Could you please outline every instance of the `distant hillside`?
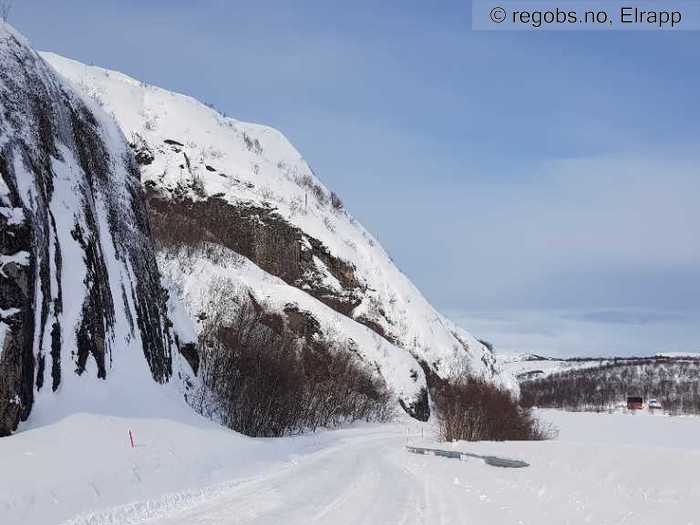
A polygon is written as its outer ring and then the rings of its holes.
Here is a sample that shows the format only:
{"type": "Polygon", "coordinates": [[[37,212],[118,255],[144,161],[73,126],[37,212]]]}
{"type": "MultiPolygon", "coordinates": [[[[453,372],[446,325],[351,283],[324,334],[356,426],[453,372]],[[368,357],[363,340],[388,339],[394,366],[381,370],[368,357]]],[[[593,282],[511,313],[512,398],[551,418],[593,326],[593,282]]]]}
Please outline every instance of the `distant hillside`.
{"type": "Polygon", "coordinates": [[[649,357],[636,357],[597,359],[573,359],[562,361],[554,361],[555,365],[547,368],[553,361],[547,360],[540,362],[542,371],[536,371],[535,367],[519,374],[522,404],[532,406],[578,410],[605,410],[624,402],[628,395],[641,396],[646,400],[654,398],[660,401],[665,410],[672,413],[687,413],[700,414],[700,354],[684,354],[678,356],[660,355],[649,357]]]}
{"type": "Polygon", "coordinates": [[[496,353],[497,360],[504,372],[512,375],[520,382],[531,379],[546,377],[549,375],[572,369],[590,368],[602,366],[616,359],[617,358],[558,358],[550,357],[529,353],[506,353],[500,354],[496,353]]]}

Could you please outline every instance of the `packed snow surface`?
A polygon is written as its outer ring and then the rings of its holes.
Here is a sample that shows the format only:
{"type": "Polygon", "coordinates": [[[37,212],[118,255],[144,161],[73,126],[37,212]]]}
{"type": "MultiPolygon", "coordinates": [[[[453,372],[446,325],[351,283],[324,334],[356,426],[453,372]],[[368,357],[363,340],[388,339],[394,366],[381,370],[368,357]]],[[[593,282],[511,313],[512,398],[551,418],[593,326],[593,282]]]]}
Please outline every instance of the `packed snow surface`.
{"type": "Polygon", "coordinates": [[[432,439],[433,427],[407,420],[387,425],[366,425],[290,438],[272,439],[249,439],[191,415],[161,419],[80,414],[0,440],[0,462],[6,475],[0,477],[0,513],[3,525],[91,524],[95,525],[145,523],[156,525],[271,523],[384,524],[388,523],[553,524],[700,524],[697,503],[700,493],[700,418],[618,414],[570,413],[540,410],[539,415],[560,427],[559,439],[545,442],[495,442],[439,444],[432,439]],[[521,459],[531,466],[517,470],[491,467],[476,459],[461,460],[410,454],[404,448],[406,443],[521,459]],[[136,436],[136,448],[130,448],[128,432],[131,428],[136,436]]]}

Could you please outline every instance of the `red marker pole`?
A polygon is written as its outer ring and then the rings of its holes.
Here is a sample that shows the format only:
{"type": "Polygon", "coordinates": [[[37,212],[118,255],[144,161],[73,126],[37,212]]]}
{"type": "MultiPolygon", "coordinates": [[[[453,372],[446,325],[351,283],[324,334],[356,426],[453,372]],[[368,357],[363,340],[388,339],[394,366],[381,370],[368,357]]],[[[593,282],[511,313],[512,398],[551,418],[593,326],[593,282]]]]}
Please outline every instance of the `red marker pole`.
{"type": "Polygon", "coordinates": [[[129,435],[131,446],[131,448],[135,448],[134,437],[132,430],[129,430],[129,435]]]}

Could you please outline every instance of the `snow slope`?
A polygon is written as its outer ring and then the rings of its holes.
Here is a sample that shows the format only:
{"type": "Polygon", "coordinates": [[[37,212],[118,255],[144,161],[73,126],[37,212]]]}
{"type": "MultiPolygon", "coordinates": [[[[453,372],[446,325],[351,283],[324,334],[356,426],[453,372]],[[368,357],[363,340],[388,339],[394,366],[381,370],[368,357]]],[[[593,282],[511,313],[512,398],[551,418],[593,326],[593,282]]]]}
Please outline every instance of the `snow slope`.
{"type": "MultiPolygon", "coordinates": [[[[302,311],[313,311],[321,325],[322,332],[331,335],[337,340],[353,341],[363,361],[378,366],[388,385],[403,403],[408,404],[420,394],[420,390],[425,383],[425,377],[422,369],[408,353],[403,352],[374,332],[316,300],[302,290],[286,285],[282,280],[263,271],[247,259],[220,247],[214,247],[221,255],[214,260],[184,252],[175,257],[161,253],[158,259],[164,280],[174,292],[173,296],[182,299],[190,319],[197,319],[202,312],[206,313],[219,306],[220,296],[218,292],[223,286],[232,286],[239,298],[250,294],[270,311],[281,313],[287,305],[293,304],[302,311]]],[[[190,333],[198,334],[199,323],[195,323],[190,333]]],[[[177,312],[177,305],[173,305],[173,310],[177,312]]],[[[182,317],[175,313],[172,318],[182,317]]]]}
{"type": "Polygon", "coordinates": [[[549,357],[526,353],[496,353],[496,359],[502,370],[520,380],[539,378],[565,371],[600,367],[612,361],[604,359],[585,359],[577,360],[553,358],[549,357]]]}
{"type": "Polygon", "coordinates": [[[79,414],[53,425],[21,433],[0,441],[0,463],[17,476],[0,478],[0,510],[4,525],[51,525],[55,524],[92,525],[148,523],[152,525],[275,523],[303,524],[388,523],[556,524],[619,523],[686,525],[699,523],[696,506],[700,491],[697,475],[700,464],[700,418],[538,411],[561,429],[557,441],[436,444],[430,438],[431,426],[410,420],[392,425],[367,425],[293,438],[247,439],[202,420],[121,418],[79,414]],[[406,442],[521,459],[531,465],[520,470],[489,467],[480,460],[459,460],[409,454],[404,448],[406,442]],[[128,429],[135,430],[137,448],[129,448],[128,429]]]}
{"type": "MultiPolygon", "coordinates": [[[[142,178],[147,188],[158,196],[159,202],[185,200],[191,209],[204,201],[215,199],[240,211],[252,209],[264,232],[253,230],[254,244],[250,255],[236,249],[290,286],[302,289],[315,299],[305,303],[314,316],[324,319],[329,317],[324,304],[382,335],[388,344],[382,343],[383,353],[407,351],[415,361],[390,356],[391,363],[404,362],[405,366],[390,373],[384,369],[383,374],[389,383],[408,387],[411,380],[414,384],[412,391],[419,392],[425,385],[423,374],[412,380],[419,361],[433,373],[445,377],[468,368],[473,372],[513,386],[515,382],[506,374],[500,374],[491,352],[472,336],[438,313],[408,279],[396,267],[377,241],[345,210],[337,197],[324,187],[298,152],[277,130],[228,118],[194,99],[145,84],[120,73],[86,65],[46,52],[44,57],[79,89],[114,115],[142,162],[142,178]],[[264,256],[256,257],[270,230],[278,234],[281,226],[288,236],[298,236],[298,240],[277,249],[263,246],[264,256]],[[301,267],[300,274],[285,271],[286,266],[301,267]],[[279,251],[298,251],[287,259],[279,251]],[[265,222],[270,214],[274,215],[275,225],[265,222]]],[[[343,324],[356,339],[370,340],[363,328],[343,324]]],[[[233,236],[240,222],[231,218],[232,230],[218,234],[219,238],[233,236]]],[[[366,356],[377,355],[376,345],[373,341],[363,352],[366,356]]],[[[226,246],[233,249],[244,242],[237,237],[226,246]]],[[[295,296],[295,292],[277,287],[281,296],[295,296]]],[[[267,284],[248,281],[252,290],[267,284]]]]}
{"type": "Polygon", "coordinates": [[[658,357],[681,358],[700,359],[700,352],[665,352],[664,353],[660,353],[654,354],[658,357]]]}
{"type": "MultiPolygon", "coordinates": [[[[0,228],[0,436],[8,434],[32,412],[47,420],[78,409],[94,408],[101,401],[104,410],[115,404],[115,398],[105,398],[99,387],[107,382],[120,393],[139,385],[166,382],[171,374],[170,346],[164,317],[165,311],[143,195],[132,154],[120,129],[92,100],[83,100],[31,47],[25,39],[6,24],[0,23],[0,228]]],[[[135,401],[140,406],[146,399],[135,401]]]]}

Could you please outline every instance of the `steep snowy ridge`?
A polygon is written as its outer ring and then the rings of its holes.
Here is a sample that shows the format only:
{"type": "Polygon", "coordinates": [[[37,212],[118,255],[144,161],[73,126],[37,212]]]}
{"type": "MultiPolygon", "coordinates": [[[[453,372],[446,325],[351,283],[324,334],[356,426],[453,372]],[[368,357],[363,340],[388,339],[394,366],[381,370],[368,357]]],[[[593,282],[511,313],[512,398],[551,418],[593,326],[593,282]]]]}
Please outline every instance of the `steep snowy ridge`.
{"type": "MultiPolygon", "coordinates": [[[[265,273],[277,277],[275,294],[268,294],[273,303],[304,303],[304,307],[321,325],[334,326],[356,341],[375,341],[370,348],[360,348],[362,354],[381,371],[388,383],[408,400],[418,401],[426,385],[425,373],[445,377],[466,369],[511,386],[510,375],[500,373],[493,354],[482,343],[435,311],[413,284],[398,270],[376,240],[347,212],[339,198],[321,183],[298,152],[277,130],[228,118],[192,98],[151,86],[118,73],[46,53],[43,57],[80,90],[114,115],[136,153],[148,197],[156,239],[166,246],[174,235],[180,243],[185,231],[230,250],[231,257],[244,256],[264,271],[249,271],[246,290],[268,290],[265,273]],[[393,363],[404,362],[399,371],[383,368],[381,356],[393,363]],[[330,309],[354,321],[352,330],[337,316],[329,316],[330,309]],[[368,329],[382,337],[380,342],[366,333],[368,329]],[[302,301],[295,288],[309,294],[302,301]],[[390,355],[398,353],[408,354],[409,360],[390,355]]],[[[200,285],[186,283],[187,277],[174,267],[181,263],[167,261],[173,250],[161,252],[160,261],[171,282],[177,282],[178,293],[200,285]]],[[[196,320],[202,302],[185,293],[184,297],[192,327],[183,331],[196,334],[196,320]]],[[[190,260],[187,268],[198,267],[196,280],[202,280],[201,268],[212,265],[202,254],[199,262],[190,260]]],[[[240,284],[238,268],[223,272],[240,284]]]]}
{"type": "Polygon", "coordinates": [[[0,435],[8,434],[34,410],[49,419],[51,410],[78,410],[118,401],[104,397],[91,385],[117,381],[127,390],[138,391],[139,384],[167,382],[173,370],[166,324],[165,308],[137,166],[123,134],[111,118],[90,101],[84,101],[11,27],[0,23],[0,241],[0,435]],[[57,397],[71,402],[56,403],[57,397]]]}

